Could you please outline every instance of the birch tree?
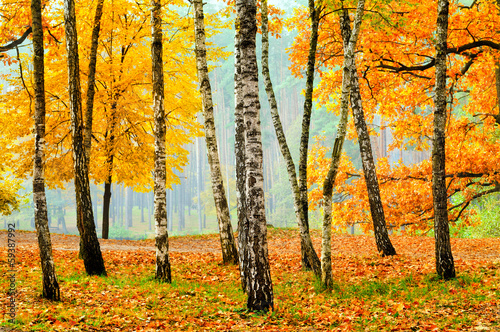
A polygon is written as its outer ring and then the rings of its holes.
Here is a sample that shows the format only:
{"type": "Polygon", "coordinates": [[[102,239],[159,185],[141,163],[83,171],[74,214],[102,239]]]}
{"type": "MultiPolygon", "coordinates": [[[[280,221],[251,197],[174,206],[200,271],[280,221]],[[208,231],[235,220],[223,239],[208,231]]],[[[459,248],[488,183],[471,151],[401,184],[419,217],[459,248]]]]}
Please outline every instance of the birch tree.
{"type": "Polygon", "coordinates": [[[204,22],[203,4],[201,0],[194,0],[195,30],[195,41],[196,59],[200,92],[202,96],[204,119],[205,136],[207,147],[207,153],[211,176],[212,187],[218,221],[223,260],[224,263],[235,264],[239,264],[238,254],[234,237],[231,223],[228,203],[225,192],[223,180],[221,172],[215,128],[215,123],[213,109],[212,93],[208,73],[206,54],[206,40],[204,22]]]}
{"type": "Polygon", "coordinates": [[[31,5],[33,37],[33,53],[35,108],[34,118],[35,120],[35,147],[33,181],[33,188],[34,214],[41,261],[43,278],[42,283],[43,287],[42,292],[44,298],[57,301],[60,301],[60,291],[54,264],[52,253],[52,248],[48,221],[47,206],[45,191],[44,164],[45,160],[45,99],[44,76],[44,47],[42,21],[42,17],[41,0],[32,0],[31,5]]]}
{"type": "Polygon", "coordinates": [[[236,170],[236,185],[237,207],[238,229],[238,243],[241,281],[243,290],[247,291],[248,268],[244,266],[248,241],[248,229],[249,225],[246,213],[246,194],[245,183],[246,179],[245,156],[245,129],[243,111],[243,101],[241,89],[240,42],[240,28],[238,18],[235,19],[235,65],[234,84],[235,106],[235,148],[236,170]]]}
{"type": "Polygon", "coordinates": [[[447,66],[446,62],[447,46],[448,14],[449,4],[449,0],[438,0],[438,9],[436,39],[436,77],[434,103],[433,138],[432,161],[432,185],[434,212],[436,270],[438,275],[445,279],[450,279],[455,277],[455,271],[454,262],[451,250],[450,238],[448,221],[447,196],[445,165],[446,122],[447,118],[446,74],[447,66]]]}
{"type": "Polygon", "coordinates": [[[339,168],[343,145],[346,137],[349,106],[350,91],[353,84],[352,80],[353,70],[355,71],[355,50],[361,26],[364,9],[364,0],[359,0],[357,6],[353,29],[351,34],[349,14],[347,9],[343,8],[340,18],[340,25],[343,42],[344,56],[344,60],[342,78],[342,87],[340,107],[340,120],[337,129],[336,138],[332,152],[332,156],[329,170],[323,184],[323,204],[324,214],[322,236],[321,267],[322,272],[321,277],[321,281],[326,288],[331,288],[333,283],[332,274],[331,251],[331,235],[333,187],[339,168]]]}
{"type": "Polygon", "coordinates": [[[75,5],[74,0],[64,0],[64,14],[68,72],[68,83],[70,100],[69,105],[71,116],[73,158],[74,174],[74,179],[76,195],[77,211],[77,224],[81,239],[81,248],[80,252],[83,259],[86,271],[90,275],[106,275],[106,272],[96,232],[92,207],[88,174],[88,165],[84,147],[82,105],[79,69],[78,43],[76,26],[75,5]]]}
{"type": "Polygon", "coordinates": [[[264,200],[263,179],[263,169],[262,162],[263,158],[261,137],[260,118],[260,105],[258,91],[258,71],[256,55],[256,34],[257,30],[256,17],[257,6],[255,0],[237,0],[236,4],[239,27],[240,75],[239,86],[243,102],[243,109],[245,129],[245,162],[246,174],[245,178],[246,204],[246,214],[248,221],[248,229],[247,248],[244,258],[244,268],[248,268],[247,305],[248,310],[268,311],[273,309],[273,290],[268,257],[267,232],[264,200]]]}
{"type": "Polygon", "coordinates": [[[165,158],[166,130],[164,103],[163,49],[163,41],[161,11],[162,4],[161,0],[152,0],[151,4],[152,54],[152,74],[153,96],[155,149],[154,156],[154,210],[155,228],[156,236],[155,240],[156,252],[156,271],[155,278],[160,281],[171,282],[171,268],[169,258],[169,248],[167,222],[166,195],[166,162],[165,158]]]}
{"type": "Polygon", "coordinates": [[[314,86],[314,79],[316,54],[318,39],[319,21],[324,7],[322,0],[318,0],[318,4],[313,0],[309,0],[309,12],[311,23],[311,34],[309,48],[306,76],[306,85],[303,117],[302,124],[302,132],[300,141],[299,158],[299,174],[298,183],[300,199],[300,213],[299,226],[301,238],[301,255],[303,268],[312,269],[317,277],[321,277],[321,263],[313,247],[309,231],[308,210],[307,168],[307,158],[308,154],[310,126],[312,111],[312,98],[314,86]]]}

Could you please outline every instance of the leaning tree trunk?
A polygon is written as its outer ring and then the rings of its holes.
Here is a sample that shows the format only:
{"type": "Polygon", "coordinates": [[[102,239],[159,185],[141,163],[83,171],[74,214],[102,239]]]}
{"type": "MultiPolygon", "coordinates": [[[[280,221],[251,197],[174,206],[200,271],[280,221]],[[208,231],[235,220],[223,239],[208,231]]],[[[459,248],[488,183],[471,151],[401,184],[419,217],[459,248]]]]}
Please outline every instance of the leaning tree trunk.
{"type": "Polygon", "coordinates": [[[255,0],[237,0],[236,5],[239,24],[240,74],[240,89],[243,101],[245,132],[245,156],[246,178],[245,191],[247,195],[246,200],[246,205],[248,224],[248,243],[244,258],[244,267],[248,269],[248,280],[247,291],[248,297],[247,306],[248,310],[268,311],[273,309],[273,290],[268,256],[267,235],[263,183],[263,158],[260,122],[260,108],[258,84],[258,71],[256,53],[256,34],[257,30],[256,17],[257,6],[255,0]]]}
{"type": "Polygon", "coordinates": [[[450,238],[448,221],[447,194],[445,171],[445,151],[446,121],[447,117],[446,110],[447,105],[446,90],[446,73],[447,67],[446,63],[447,43],[448,15],[449,0],[438,0],[438,10],[436,40],[436,79],[434,103],[435,103],[433,126],[432,175],[432,186],[434,209],[435,247],[437,275],[445,279],[450,279],[455,277],[455,273],[454,262],[451,250],[450,238]]]}
{"type": "Polygon", "coordinates": [[[337,129],[337,133],[333,149],[330,167],[323,184],[323,208],[324,212],[322,241],[321,264],[322,271],[321,280],[324,286],[329,289],[333,286],[331,255],[331,235],[333,187],[338,171],[347,129],[347,125],[349,109],[349,97],[352,84],[352,68],[355,67],[355,49],[361,25],[364,9],[364,0],[359,0],[354,23],[352,34],[350,32],[350,23],[348,10],[344,9],[340,17],[340,25],[343,39],[344,51],[344,58],[342,82],[342,88],[340,108],[340,120],[337,129]]]}
{"type": "Polygon", "coordinates": [[[269,45],[268,18],[267,1],[265,0],[261,4],[262,16],[262,70],[266,92],[270,106],[271,115],[281,152],[286,163],[287,171],[292,191],[296,218],[300,231],[302,260],[304,268],[313,268],[314,273],[317,277],[321,277],[321,268],[319,260],[313,246],[309,231],[307,215],[307,201],[303,204],[296,173],[295,165],[287,143],[285,135],[280,118],[277,104],[270,76],[268,59],[269,45]],[[313,261],[313,265],[308,263],[313,261]]]}
{"type": "Polygon", "coordinates": [[[77,208],[77,224],[81,238],[81,254],[84,261],[86,272],[90,275],[106,275],[106,272],[96,232],[92,207],[88,174],[87,163],[83,141],[83,126],[81,96],[79,69],[78,45],[76,27],[75,5],[73,0],[64,0],[64,13],[67,55],[68,59],[68,82],[70,98],[69,106],[71,114],[73,145],[73,158],[75,177],[75,185],[77,208]]]}
{"type": "Polygon", "coordinates": [[[100,26],[103,9],[104,0],[98,0],[94,19],[94,23],[92,32],[91,41],[90,57],[88,77],[87,98],[85,117],[85,122],[84,143],[87,162],[88,164],[90,161],[91,143],[92,133],[93,111],[95,88],[95,80],[97,56],[97,52],[99,39],[100,26]]]}
{"type": "Polygon", "coordinates": [[[311,36],[306,75],[306,86],[302,126],[302,130],[299,153],[299,177],[298,181],[300,196],[301,219],[299,225],[301,237],[301,255],[303,268],[313,270],[315,275],[319,277],[321,274],[321,263],[313,247],[309,232],[308,211],[307,167],[307,162],[309,138],[310,126],[312,110],[312,99],[314,84],[315,62],[318,37],[318,32],[321,10],[321,6],[316,6],[315,0],[309,0],[309,10],[311,22],[311,36]]]}
{"type": "MultiPolygon", "coordinates": [[[[350,98],[354,121],[357,133],[365,180],[367,187],[369,203],[373,224],[376,243],[378,251],[382,253],[382,256],[387,256],[396,255],[396,252],[390,240],[387,229],[385,220],[385,216],[381,199],[379,185],[373,155],[371,143],[365,119],[360,91],[359,82],[356,66],[354,62],[351,71],[351,78],[352,84],[350,98]]],[[[342,34],[345,38],[351,35],[350,26],[345,24],[342,34]]]]}
{"type": "Polygon", "coordinates": [[[247,293],[248,277],[248,268],[243,265],[246,261],[244,259],[248,245],[248,228],[249,226],[246,211],[246,192],[245,185],[246,179],[245,156],[245,129],[243,111],[243,98],[241,90],[240,43],[239,38],[239,21],[236,17],[235,26],[235,66],[234,83],[235,105],[235,147],[236,169],[236,185],[237,207],[238,229],[238,244],[239,254],[240,274],[242,289],[247,293]]]}
{"type": "Polygon", "coordinates": [[[222,252],[223,262],[229,264],[238,264],[238,254],[232,229],[228,204],[225,193],[223,181],[220,166],[213,111],[212,93],[208,73],[206,54],[204,19],[202,0],[194,0],[195,30],[196,58],[200,91],[202,97],[204,116],[204,121],[208,158],[211,173],[212,187],[219,227],[222,252]]]}
{"type": "Polygon", "coordinates": [[[48,219],[44,180],[44,165],[45,133],[45,103],[44,80],[44,46],[43,37],[41,0],[32,0],[31,5],[33,37],[33,60],[34,72],[35,112],[34,116],[35,122],[35,150],[33,180],[33,193],[35,226],[36,226],[43,276],[42,280],[43,288],[42,293],[44,298],[59,301],[60,299],[60,292],[53,259],[51,242],[48,219]]]}
{"type": "Polygon", "coordinates": [[[383,207],[381,200],[379,187],[369,134],[365,119],[359,85],[359,82],[356,68],[354,68],[352,75],[353,85],[351,91],[351,105],[360,148],[360,152],[362,160],[364,174],[368,192],[368,197],[373,224],[376,243],[378,251],[384,256],[396,255],[396,252],[390,240],[387,229],[383,207]]]}
{"type": "Polygon", "coordinates": [[[160,281],[171,282],[171,268],[169,258],[169,249],[166,208],[166,163],[165,159],[166,139],[166,129],[164,103],[163,50],[162,32],[161,25],[162,21],[161,16],[161,9],[162,5],[161,0],[152,0],[151,5],[152,45],[152,73],[153,95],[154,123],[155,152],[154,159],[154,211],[156,238],[156,279],[160,281]]]}

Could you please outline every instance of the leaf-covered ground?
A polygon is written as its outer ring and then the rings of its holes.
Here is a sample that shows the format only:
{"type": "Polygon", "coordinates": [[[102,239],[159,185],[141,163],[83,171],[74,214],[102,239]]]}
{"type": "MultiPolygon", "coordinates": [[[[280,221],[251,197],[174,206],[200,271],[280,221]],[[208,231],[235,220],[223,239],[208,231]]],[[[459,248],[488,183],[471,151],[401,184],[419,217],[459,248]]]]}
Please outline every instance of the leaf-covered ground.
{"type": "MultiPolygon", "coordinates": [[[[83,262],[77,258],[78,236],[53,235],[54,256],[61,287],[62,301],[58,304],[41,299],[41,271],[35,233],[17,231],[17,325],[6,324],[7,297],[1,307],[3,326],[22,331],[144,331],[223,330],[246,331],[250,330],[293,331],[351,330],[368,331],[500,331],[500,239],[451,239],[458,277],[451,281],[438,280],[434,272],[434,242],[432,238],[396,236],[391,237],[399,256],[382,258],[377,255],[374,240],[369,236],[336,235],[333,240],[333,269],[335,284],[332,292],[324,292],[310,272],[302,272],[300,264],[300,254],[297,230],[271,229],[269,233],[269,248],[275,297],[275,311],[265,314],[248,312],[244,309],[246,297],[240,289],[238,267],[222,265],[217,235],[180,237],[171,239],[172,284],[159,284],[154,279],[154,241],[141,241],[100,240],[109,277],[85,277],[83,262]]],[[[0,231],[0,288],[3,294],[7,294],[6,233],[0,231]]],[[[313,232],[315,247],[319,249],[319,233],[313,232]]]]}

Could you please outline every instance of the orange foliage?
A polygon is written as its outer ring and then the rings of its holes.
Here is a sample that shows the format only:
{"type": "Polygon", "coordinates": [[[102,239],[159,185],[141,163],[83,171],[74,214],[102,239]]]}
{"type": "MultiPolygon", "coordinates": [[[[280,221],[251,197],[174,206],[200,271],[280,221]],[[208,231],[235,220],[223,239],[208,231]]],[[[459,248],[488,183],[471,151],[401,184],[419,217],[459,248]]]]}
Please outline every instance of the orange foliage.
{"type": "MultiPolygon", "coordinates": [[[[469,204],[472,200],[488,192],[498,191],[500,182],[498,128],[492,115],[498,113],[498,102],[495,97],[495,63],[499,58],[500,39],[497,33],[500,29],[499,9],[494,0],[477,1],[470,9],[457,2],[450,3],[450,22],[448,66],[448,86],[450,106],[447,128],[447,167],[450,219],[455,222],[460,216],[467,224],[475,211],[469,204]]],[[[379,115],[386,127],[390,128],[394,141],[388,148],[429,150],[432,143],[432,117],[434,77],[433,59],[435,52],[433,39],[436,23],[436,1],[395,1],[384,3],[371,1],[367,6],[356,54],[362,95],[367,122],[372,124],[375,115],[379,115]]],[[[426,230],[432,227],[431,166],[430,160],[411,165],[389,165],[387,160],[379,159],[377,169],[387,221],[392,225],[412,224],[414,229],[426,230]]],[[[317,55],[321,80],[315,92],[315,98],[331,112],[338,114],[341,79],[342,47],[336,8],[329,8],[332,13],[326,16],[320,24],[320,35],[317,55]]],[[[355,171],[347,159],[341,165],[341,176],[336,183],[337,196],[341,201],[334,204],[334,220],[340,224],[361,222],[371,226],[366,188],[361,171],[355,171]],[[357,174],[350,177],[346,174],[357,174]]],[[[291,69],[299,77],[306,64],[309,34],[306,9],[301,8],[287,24],[298,27],[299,35],[290,51],[290,57],[293,63],[291,69]]],[[[309,181],[313,206],[321,199],[319,192],[329,164],[323,144],[319,141],[312,149],[309,167],[311,175],[309,181]]],[[[349,138],[356,138],[352,122],[349,129],[349,138]]],[[[371,135],[379,135],[372,127],[371,135]]]]}

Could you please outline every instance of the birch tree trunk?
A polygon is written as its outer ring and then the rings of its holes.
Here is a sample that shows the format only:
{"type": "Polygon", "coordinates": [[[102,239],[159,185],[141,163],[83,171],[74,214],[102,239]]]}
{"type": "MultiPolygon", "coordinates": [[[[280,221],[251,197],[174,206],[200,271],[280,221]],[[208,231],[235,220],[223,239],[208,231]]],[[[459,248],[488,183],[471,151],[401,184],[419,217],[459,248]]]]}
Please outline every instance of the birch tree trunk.
{"type": "Polygon", "coordinates": [[[360,148],[360,152],[362,160],[363,169],[368,192],[368,196],[373,224],[376,243],[378,251],[384,256],[396,255],[396,252],[390,240],[386,225],[385,216],[381,200],[379,187],[370,139],[365,119],[359,85],[359,82],[356,68],[354,68],[352,74],[353,85],[351,89],[351,105],[360,148]]]}
{"type": "Polygon", "coordinates": [[[314,0],[309,0],[309,10],[311,22],[311,36],[306,75],[306,86],[302,127],[299,156],[299,177],[298,182],[300,197],[300,209],[301,207],[299,227],[301,238],[301,255],[303,268],[308,269],[312,269],[317,277],[321,277],[321,263],[315,251],[310,237],[308,217],[308,200],[307,177],[307,163],[309,136],[312,110],[312,101],[315,67],[315,60],[317,47],[319,22],[322,9],[322,0],[319,0],[319,5],[316,5],[314,0]]]}
{"type": "MultiPolygon", "coordinates": [[[[371,143],[365,119],[360,91],[359,82],[356,66],[354,62],[351,71],[351,82],[350,101],[355,125],[357,133],[365,179],[367,187],[370,208],[374,229],[375,238],[378,251],[382,253],[382,256],[388,256],[395,255],[396,252],[390,240],[386,225],[382,202],[381,201],[380,192],[371,143]]],[[[344,24],[344,30],[341,34],[346,37],[351,35],[350,26],[344,24]]]]}
{"type": "Polygon", "coordinates": [[[204,116],[204,122],[208,159],[210,168],[213,193],[218,221],[223,260],[224,264],[238,264],[239,260],[231,224],[228,202],[227,201],[220,166],[213,111],[212,93],[208,73],[206,54],[204,19],[202,0],[194,0],[195,30],[196,58],[200,91],[202,97],[204,116]]]}
{"type": "Polygon", "coordinates": [[[171,268],[169,258],[169,248],[167,224],[166,189],[166,162],[165,158],[166,130],[164,103],[163,49],[163,43],[161,11],[162,4],[160,0],[151,0],[152,54],[152,73],[154,121],[155,152],[154,159],[154,210],[155,228],[156,236],[155,240],[156,252],[156,271],[155,278],[160,281],[171,283],[171,268]]]}
{"type": "Polygon", "coordinates": [[[84,140],[85,152],[87,160],[87,166],[90,161],[92,131],[93,113],[93,109],[95,90],[95,78],[97,57],[97,53],[99,38],[100,26],[103,9],[104,0],[98,0],[94,20],[94,22],[91,39],[90,60],[89,65],[88,78],[87,97],[86,101],[85,124],[84,140]]]}
{"type": "Polygon", "coordinates": [[[333,286],[331,255],[331,235],[333,187],[338,171],[347,129],[348,116],[349,112],[349,97],[352,84],[352,68],[355,67],[355,53],[356,45],[360,30],[364,11],[364,0],[359,0],[356,12],[352,34],[350,32],[350,22],[348,10],[344,9],[340,17],[340,27],[343,39],[344,53],[344,58],[342,82],[342,88],[340,108],[340,120],[337,128],[337,132],[332,154],[331,162],[329,170],[323,184],[323,207],[324,213],[322,239],[321,264],[322,271],[321,278],[324,287],[329,289],[333,286]]]}
{"type": "Polygon", "coordinates": [[[450,279],[455,277],[455,273],[454,262],[451,250],[450,238],[448,220],[447,197],[445,162],[446,112],[447,103],[446,92],[446,72],[447,68],[446,61],[447,46],[448,12],[449,4],[448,0],[438,0],[438,9],[436,39],[436,79],[434,103],[435,103],[433,126],[432,177],[432,185],[434,208],[435,245],[436,263],[436,270],[438,275],[445,279],[450,279]]]}
{"type": "Polygon", "coordinates": [[[267,233],[263,184],[263,156],[261,139],[260,116],[260,106],[258,90],[258,71],[256,53],[256,34],[257,30],[256,17],[257,6],[255,0],[237,0],[236,5],[239,24],[240,74],[239,87],[243,101],[243,109],[245,129],[245,156],[246,178],[245,188],[246,192],[246,209],[248,224],[247,248],[244,258],[244,267],[247,268],[248,281],[247,290],[248,297],[247,306],[248,310],[267,311],[273,308],[273,290],[268,257],[267,233]]]}
{"type": "Polygon", "coordinates": [[[241,58],[240,51],[240,38],[239,33],[240,29],[238,16],[235,21],[235,70],[234,79],[235,109],[235,147],[236,169],[236,185],[237,207],[238,229],[238,243],[239,255],[240,273],[242,288],[245,292],[248,292],[247,288],[248,282],[248,267],[243,265],[248,261],[245,260],[248,243],[248,230],[249,226],[246,211],[246,191],[245,186],[246,178],[245,155],[245,129],[243,111],[243,99],[241,89],[241,69],[240,62],[241,58]]]}
{"type": "Polygon", "coordinates": [[[44,51],[41,0],[32,0],[31,4],[33,39],[33,58],[34,74],[35,112],[34,116],[35,124],[35,150],[34,161],[33,184],[34,215],[41,261],[43,277],[42,283],[43,287],[42,294],[44,298],[57,301],[60,301],[60,292],[52,254],[52,250],[48,219],[44,180],[45,138],[45,102],[44,79],[44,51]]]}
{"type": "Polygon", "coordinates": [[[83,143],[83,127],[81,94],[79,70],[78,42],[77,38],[75,10],[74,0],[64,0],[64,12],[67,58],[68,66],[68,82],[70,98],[69,106],[71,115],[72,131],[73,140],[72,144],[73,150],[73,158],[75,177],[75,185],[77,209],[77,224],[81,238],[81,253],[84,263],[86,271],[89,275],[106,275],[106,272],[96,232],[92,207],[88,174],[88,166],[83,143]]]}

